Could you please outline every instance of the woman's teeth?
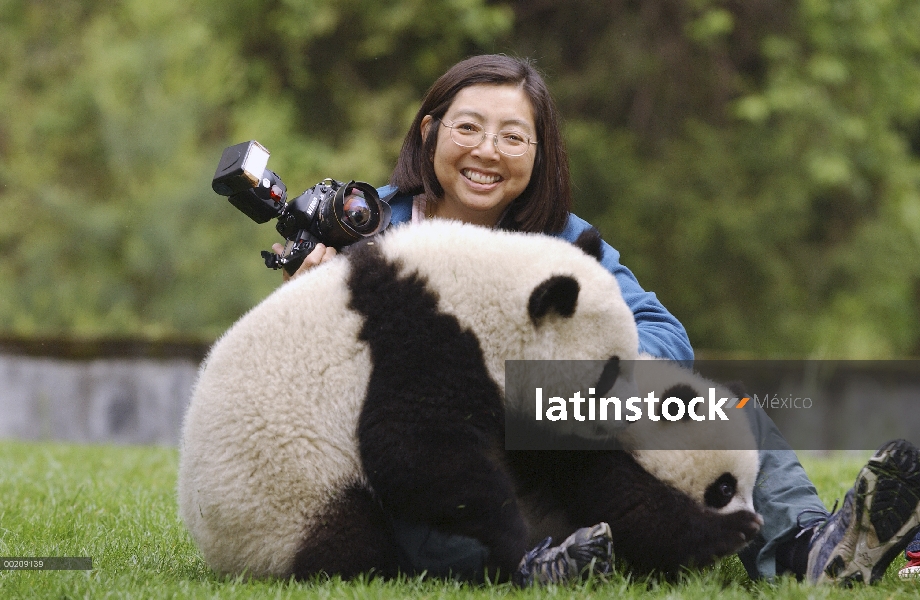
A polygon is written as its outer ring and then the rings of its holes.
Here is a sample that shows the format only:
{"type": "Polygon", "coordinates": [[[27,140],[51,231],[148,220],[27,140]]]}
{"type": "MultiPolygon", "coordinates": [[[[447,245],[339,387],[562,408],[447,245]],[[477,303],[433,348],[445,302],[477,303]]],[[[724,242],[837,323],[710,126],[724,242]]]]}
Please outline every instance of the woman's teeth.
{"type": "Polygon", "coordinates": [[[493,174],[489,175],[474,171],[467,170],[463,170],[462,173],[465,177],[476,183],[483,184],[491,184],[500,180],[501,176],[493,174]]]}

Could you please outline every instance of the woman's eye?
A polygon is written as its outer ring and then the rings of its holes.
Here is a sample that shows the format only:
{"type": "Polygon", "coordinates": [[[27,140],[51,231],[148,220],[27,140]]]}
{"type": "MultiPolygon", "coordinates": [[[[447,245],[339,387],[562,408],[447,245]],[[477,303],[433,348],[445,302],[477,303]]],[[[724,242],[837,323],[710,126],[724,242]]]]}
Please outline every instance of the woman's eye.
{"type": "Polygon", "coordinates": [[[522,134],[514,132],[503,132],[502,136],[505,141],[514,144],[522,144],[526,142],[526,137],[522,134]]]}
{"type": "Polygon", "coordinates": [[[481,127],[474,123],[461,123],[456,127],[464,132],[471,132],[473,133],[481,131],[481,127]]]}

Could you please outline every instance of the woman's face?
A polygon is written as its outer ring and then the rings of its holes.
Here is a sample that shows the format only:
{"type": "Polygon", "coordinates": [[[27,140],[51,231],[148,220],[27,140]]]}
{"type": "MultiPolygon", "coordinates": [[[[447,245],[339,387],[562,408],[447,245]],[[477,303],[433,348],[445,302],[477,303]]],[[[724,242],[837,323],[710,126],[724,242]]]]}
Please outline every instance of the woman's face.
{"type": "MultiPolygon", "coordinates": [[[[434,206],[432,214],[438,217],[456,219],[475,224],[494,226],[508,205],[524,191],[530,180],[534,165],[536,148],[532,143],[522,156],[511,157],[498,152],[493,136],[487,134],[481,143],[474,147],[460,147],[451,138],[451,130],[428,115],[424,117],[421,126],[423,140],[431,127],[441,127],[434,156],[434,168],[436,176],[444,191],[444,195],[434,206]]],[[[518,85],[500,85],[479,84],[466,87],[457,94],[442,120],[447,123],[474,122],[490,133],[511,130],[524,134],[536,143],[536,130],[532,106],[524,91],[518,85]]]]}

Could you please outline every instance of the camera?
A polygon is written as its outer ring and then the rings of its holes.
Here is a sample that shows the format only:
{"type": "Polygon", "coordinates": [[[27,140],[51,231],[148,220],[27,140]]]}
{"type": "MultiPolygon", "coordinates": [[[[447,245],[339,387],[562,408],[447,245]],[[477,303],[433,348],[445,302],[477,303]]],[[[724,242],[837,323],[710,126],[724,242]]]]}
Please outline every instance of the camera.
{"type": "Polygon", "coordinates": [[[255,140],[227,147],[223,152],[212,182],[212,190],[226,197],[237,208],[257,223],[264,223],[272,219],[277,219],[276,229],[287,241],[282,256],[265,250],[261,253],[267,267],[274,269],[284,268],[290,274],[295,273],[307,255],[320,243],[338,249],[381,232],[390,224],[391,209],[389,205],[379,197],[374,187],[367,183],[356,181],[345,183],[327,178],[288,202],[287,188],[278,175],[267,168],[270,152],[255,140]]]}

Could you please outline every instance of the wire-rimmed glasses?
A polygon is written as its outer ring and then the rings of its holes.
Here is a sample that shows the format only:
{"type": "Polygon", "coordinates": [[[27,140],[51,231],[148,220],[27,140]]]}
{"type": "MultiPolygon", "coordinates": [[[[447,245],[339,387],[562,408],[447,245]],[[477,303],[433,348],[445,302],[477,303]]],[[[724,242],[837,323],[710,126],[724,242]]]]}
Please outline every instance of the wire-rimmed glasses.
{"type": "Polygon", "coordinates": [[[485,131],[483,126],[473,121],[448,122],[442,119],[438,120],[451,131],[450,136],[453,142],[459,146],[468,148],[477,147],[484,140],[487,135],[491,136],[497,150],[504,155],[511,157],[518,157],[524,155],[531,144],[536,146],[537,142],[532,142],[529,136],[519,131],[511,130],[504,130],[494,133],[485,131]]]}

